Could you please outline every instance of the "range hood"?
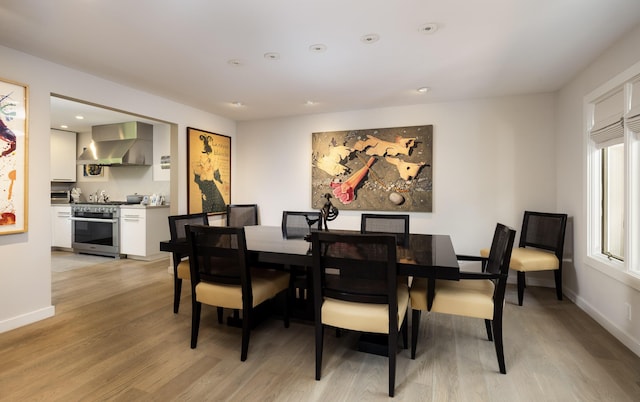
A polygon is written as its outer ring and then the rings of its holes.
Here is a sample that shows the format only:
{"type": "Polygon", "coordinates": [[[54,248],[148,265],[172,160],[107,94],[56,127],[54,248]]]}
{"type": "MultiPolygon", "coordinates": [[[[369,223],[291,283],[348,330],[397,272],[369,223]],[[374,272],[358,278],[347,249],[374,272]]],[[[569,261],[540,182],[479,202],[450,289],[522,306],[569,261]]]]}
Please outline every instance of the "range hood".
{"type": "Polygon", "coordinates": [[[149,124],[135,121],[125,123],[98,125],[92,127],[92,144],[82,152],[77,161],[78,165],[94,164],[111,166],[115,165],[144,166],[152,165],[153,147],[152,141],[153,135],[153,126],[149,124]]]}

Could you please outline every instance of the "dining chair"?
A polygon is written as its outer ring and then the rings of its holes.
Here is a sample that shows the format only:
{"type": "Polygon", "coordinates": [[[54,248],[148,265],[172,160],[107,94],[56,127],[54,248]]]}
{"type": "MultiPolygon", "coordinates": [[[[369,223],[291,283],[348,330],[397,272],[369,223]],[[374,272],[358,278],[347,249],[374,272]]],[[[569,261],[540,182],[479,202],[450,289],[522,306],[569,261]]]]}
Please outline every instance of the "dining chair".
{"type": "MultiPolygon", "coordinates": [[[[253,308],[287,291],[289,287],[289,274],[283,271],[250,267],[246,244],[244,227],[221,227],[194,225],[188,227],[191,265],[192,315],[191,348],[196,348],[197,344],[202,304],[242,311],[242,336],[241,361],[245,361],[247,357],[251,327],[253,323],[253,308]]],[[[285,297],[284,312],[284,326],[289,328],[288,297],[285,297]]]]}
{"type": "Polygon", "coordinates": [[[226,208],[226,226],[240,227],[258,225],[258,208],[257,204],[229,204],[226,208]]]}
{"type": "MultiPolygon", "coordinates": [[[[518,305],[522,306],[526,282],[525,273],[536,271],[554,271],[554,275],[557,299],[562,301],[562,267],[565,235],[567,219],[567,214],[525,211],[523,219],[522,230],[520,235],[519,246],[513,250],[511,257],[510,268],[517,272],[518,305]]],[[[481,250],[481,255],[487,256],[488,250],[481,250]]]]}
{"type": "Polygon", "coordinates": [[[282,221],[281,225],[283,238],[288,239],[293,239],[297,238],[301,239],[310,234],[311,229],[322,230],[322,222],[321,215],[319,211],[306,212],[302,211],[283,211],[282,216],[282,221]]]}
{"type": "MultiPolygon", "coordinates": [[[[506,374],[506,369],[503,350],[502,320],[503,316],[504,299],[509,269],[509,263],[516,231],[498,222],[495,229],[493,239],[488,257],[458,256],[460,261],[481,261],[482,270],[478,272],[460,272],[460,281],[442,280],[436,280],[435,285],[433,303],[430,310],[432,312],[484,319],[488,339],[494,342],[500,373],[506,374]]],[[[423,278],[414,278],[410,291],[410,298],[412,313],[412,327],[411,358],[415,359],[421,311],[427,310],[427,280],[423,278]]]]}
{"type": "MultiPolygon", "coordinates": [[[[187,242],[187,235],[185,225],[208,225],[208,216],[206,212],[192,214],[174,215],[168,217],[171,242],[187,242]]],[[[173,267],[174,289],[174,295],[173,312],[177,314],[179,310],[182,284],[183,279],[189,280],[191,276],[188,257],[189,253],[172,252],[173,267]]]]}
{"type": "MultiPolygon", "coordinates": [[[[311,272],[310,267],[292,265],[285,266],[291,274],[290,295],[292,298],[292,309],[299,305],[307,318],[313,318],[313,304],[311,284],[311,272]]],[[[306,212],[302,211],[283,211],[281,227],[282,229],[282,235],[284,239],[303,239],[310,234],[311,229],[322,230],[322,217],[319,211],[306,212]]]]}
{"type": "Polygon", "coordinates": [[[397,244],[406,244],[409,236],[409,214],[377,214],[363,213],[361,216],[361,233],[392,233],[396,235],[397,239],[397,244]]]}
{"type": "Polygon", "coordinates": [[[368,333],[386,334],[389,369],[389,396],[394,396],[398,332],[407,326],[405,320],[409,300],[408,287],[397,281],[396,252],[396,237],[388,234],[350,234],[318,231],[312,233],[313,274],[316,352],[316,380],[320,380],[322,363],[324,327],[331,327],[368,333]]]}

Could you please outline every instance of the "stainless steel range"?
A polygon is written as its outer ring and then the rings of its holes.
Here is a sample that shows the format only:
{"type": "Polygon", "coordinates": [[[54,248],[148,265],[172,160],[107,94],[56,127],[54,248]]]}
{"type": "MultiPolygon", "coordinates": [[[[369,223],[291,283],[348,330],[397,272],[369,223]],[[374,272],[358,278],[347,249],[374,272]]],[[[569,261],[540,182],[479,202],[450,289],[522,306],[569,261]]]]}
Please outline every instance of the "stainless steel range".
{"type": "Polygon", "coordinates": [[[72,235],[72,247],[75,253],[80,253],[93,254],[120,258],[119,235],[120,227],[119,229],[120,206],[124,202],[109,202],[102,203],[73,204],[71,207],[72,235]]]}

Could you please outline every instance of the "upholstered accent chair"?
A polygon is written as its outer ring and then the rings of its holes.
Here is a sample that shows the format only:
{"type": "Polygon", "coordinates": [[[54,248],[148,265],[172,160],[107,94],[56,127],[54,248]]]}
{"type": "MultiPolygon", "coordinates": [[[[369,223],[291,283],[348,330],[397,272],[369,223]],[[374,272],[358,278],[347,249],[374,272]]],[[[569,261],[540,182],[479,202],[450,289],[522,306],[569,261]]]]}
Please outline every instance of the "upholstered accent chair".
{"type": "MultiPolygon", "coordinates": [[[[522,229],[520,236],[519,247],[514,249],[511,255],[510,269],[517,271],[518,305],[522,306],[526,282],[525,273],[535,271],[553,271],[554,275],[557,299],[562,301],[562,266],[567,218],[567,214],[525,211],[523,220],[522,229]]],[[[486,256],[489,250],[481,250],[481,255],[486,256]]]]}
{"type": "Polygon", "coordinates": [[[408,242],[409,234],[409,214],[377,214],[363,213],[361,216],[361,233],[391,233],[396,235],[398,245],[399,244],[405,244],[408,242]]]}
{"type": "MultiPolygon", "coordinates": [[[[170,233],[170,238],[172,242],[187,242],[187,235],[185,229],[186,225],[208,225],[208,217],[206,213],[194,213],[196,214],[173,215],[168,217],[170,233]]],[[[184,253],[172,252],[174,287],[174,295],[173,312],[177,314],[179,310],[182,284],[183,279],[190,280],[190,268],[189,264],[188,253],[184,253]]]]}
{"type": "Polygon", "coordinates": [[[320,380],[322,364],[324,327],[331,327],[368,333],[386,334],[389,369],[389,396],[394,396],[398,334],[400,330],[406,329],[405,318],[409,301],[407,285],[397,281],[396,250],[396,237],[389,234],[350,234],[318,231],[312,233],[313,273],[316,351],[316,380],[320,380]]]}
{"type": "MultiPolygon", "coordinates": [[[[494,342],[500,372],[506,375],[506,369],[503,350],[502,326],[504,298],[509,270],[509,263],[516,231],[502,224],[497,224],[488,257],[458,256],[459,260],[474,261],[481,261],[482,271],[478,272],[460,272],[460,281],[436,280],[433,303],[430,310],[432,312],[484,319],[488,339],[494,342]]],[[[415,359],[421,311],[427,310],[427,279],[415,278],[411,286],[410,295],[412,314],[412,329],[411,358],[415,359]]]]}
{"type": "Polygon", "coordinates": [[[258,208],[257,204],[231,204],[226,206],[226,226],[239,227],[258,225],[258,208]]]}
{"type": "MultiPolygon", "coordinates": [[[[251,327],[253,323],[253,308],[287,291],[289,287],[289,273],[263,268],[251,268],[248,259],[244,227],[188,226],[189,241],[191,253],[190,258],[192,297],[192,318],[191,349],[196,348],[197,344],[202,304],[242,311],[242,338],[241,361],[245,361],[247,357],[251,327]]],[[[284,326],[289,327],[288,297],[285,297],[284,326]]]]}

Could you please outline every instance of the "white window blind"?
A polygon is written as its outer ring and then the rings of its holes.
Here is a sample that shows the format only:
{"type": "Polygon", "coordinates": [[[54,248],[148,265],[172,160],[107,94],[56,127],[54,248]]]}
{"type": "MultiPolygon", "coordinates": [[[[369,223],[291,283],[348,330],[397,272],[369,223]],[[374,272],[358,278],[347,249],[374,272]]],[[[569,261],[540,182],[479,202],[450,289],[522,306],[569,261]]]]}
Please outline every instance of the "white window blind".
{"type": "Polygon", "coordinates": [[[596,102],[594,106],[594,124],[590,132],[590,137],[594,142],[598,148],[602,148],[624,142],[623,114],[624,96],[623,89],[620,88],[606,97],[596,102]]]}
{"type": "Polygon", "coordinates": [[[626,126],[634,132],[636,133],[640,133],[640,77],[632,83],[631,95],[630,110],[626,114],[626,126]]]}

